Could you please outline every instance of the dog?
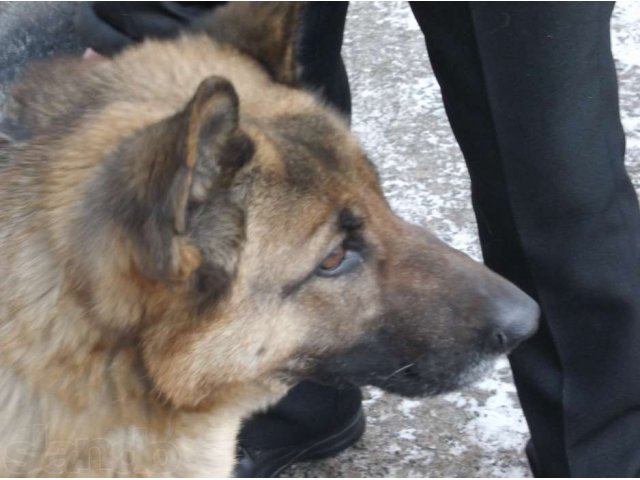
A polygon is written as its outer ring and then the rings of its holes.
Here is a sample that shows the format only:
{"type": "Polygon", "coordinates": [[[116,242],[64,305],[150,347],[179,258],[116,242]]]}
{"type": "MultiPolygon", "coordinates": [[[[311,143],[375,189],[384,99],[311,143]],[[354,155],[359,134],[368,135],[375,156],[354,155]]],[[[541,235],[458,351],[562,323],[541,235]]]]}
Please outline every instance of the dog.
{"type": "Polygon", "coordinates": [[[383,195],[377,172],[339,115],[300,85],[295,49],[300,30],[300,6],[295,3],[231,4],[221,8],[195,30],[172,40],[148,40],[108,60],[57,59],[32,67],[12,88],[6,102],[0,150],[0,472],[13,476],[226,476],[232,472],[237,431],[243,418],[276,402],[302,378],[337,384],[374,385],[401,395],[426,396],[455,389],[472,381],[487,361],[510,350],[535,332],[539,311],[536,303],[512,284],[393,213],[383,195]]]}

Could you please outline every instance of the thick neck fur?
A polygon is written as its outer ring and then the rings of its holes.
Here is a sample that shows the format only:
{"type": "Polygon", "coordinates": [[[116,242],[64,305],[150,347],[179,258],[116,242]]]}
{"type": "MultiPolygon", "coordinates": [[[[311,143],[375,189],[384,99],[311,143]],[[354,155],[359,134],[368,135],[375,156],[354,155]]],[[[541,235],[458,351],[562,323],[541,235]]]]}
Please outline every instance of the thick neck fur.
{"type": "Polygon", "coordinates": [[[215,411],[194,413],[180,411],[165,404],[153,394],[141,363],[135,342],[114,334],[97,324],[91,314],[68,292],[63,269],[49,249],[51,243],[44,230],[33,228],[41,219],[37,214],[30,220],[14,218],[13,226],[22,223],[22,228],[8,232],[3,221],[0,290],[3,300],[0,318],[0,430],[3,442],[0,452],[0,471],[3,475],[160,476],[228,475],[232,466],[234,442],[240,419],[247,408],[223,408],[224,415],[216,415],[215,411]]]}

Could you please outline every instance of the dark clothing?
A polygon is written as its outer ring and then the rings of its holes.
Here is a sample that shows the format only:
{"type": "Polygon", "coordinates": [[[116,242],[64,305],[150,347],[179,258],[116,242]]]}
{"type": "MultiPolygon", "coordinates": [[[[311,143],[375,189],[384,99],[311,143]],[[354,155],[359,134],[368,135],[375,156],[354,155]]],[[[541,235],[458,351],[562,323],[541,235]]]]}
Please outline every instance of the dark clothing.
{"type": "Polygon", "coordinates": [[[411,5],[425,36],[429,55],[442,90],[446,110],[471,174],[473,199],[485,264],[513,281],[539,301],[544,315],[541,331],[512,354],[510,358],[520,399],[531,431],[540,476],[640,476],[640,348],[640,215],[636,194],[624,167],[624,136],[619,117],[616,74],[610,46],[609,23],[613,5],[608,3],[470,3],[415,3],[411,5]]]}
{"type": "MultiPolygon", "coordinates": [[[[88,47],[103,55],[112,55],[144,38],[171,38],[192,25],[202,16],[212,12],[218,7],[227,3],[221,0],[210,2],[83,2],[78,6],[75,22],[78,33],[88,47]]],[[[330,102],[349,117],[351,110],[351,100],[347,74],[340,54],[348,2],[311,2],[305,10],[304,27],[302,38],[299,43],[298,56],[303,67],[301,80],[309,88],[320,91],[330,102]]]]}
{"type": "Polygon", "coordinates": [[[227,2],[145,2],[136,1],[128,2],[99,2],[83,2],[77,7],[75,23],[77,32],[84,41],[86,45],[102,55],[112,55],[133,44],[146,38],[170,38],[176,36],[182,30],[188,27],[198,18],[227,2]]]}
{"type": "MultiPolygon", "coordinates": [[[[624,137],[619,118],[616,76],[610,47],[609,26],[612,4],[604,3],[417,2],[410,4],[423,32],[451,125],[467,162],[472,182],[472,196],[485,263],[539,300],[544,316],[540,332],[510,355],[511,364],[522,405],[531,431],[535,455],[533,468],[538,476],[640,476],[640,300],[640,215],[637,198],[624,167],[624,137]]],[[[303,383],[272,411],[248,424],[242,441],[271,447],[317,434],[360,402],[358,390],[342,392],[303,383]]],[[[348,84],[339,53],[347,6],[320,6],[309,16],[300,58],[309,85],[323,88],[328,100],[349,114],[348,84]]],[[[148,33],[143,30],[136,33],[121,24],[118,14],[93,5],[95,15],[135,41],[148,33]]],[[[123,41],[94,41],[89,34],[87,44],[103,54],[123,41]]],[[[169,2],[162,2],[177,29],[185,23],[169,2]]],[[[163,20],[148,32],[159,35],[168,34],[163,20]]],[[[154,18],[149,5],[140,18],[154,18]]]]}

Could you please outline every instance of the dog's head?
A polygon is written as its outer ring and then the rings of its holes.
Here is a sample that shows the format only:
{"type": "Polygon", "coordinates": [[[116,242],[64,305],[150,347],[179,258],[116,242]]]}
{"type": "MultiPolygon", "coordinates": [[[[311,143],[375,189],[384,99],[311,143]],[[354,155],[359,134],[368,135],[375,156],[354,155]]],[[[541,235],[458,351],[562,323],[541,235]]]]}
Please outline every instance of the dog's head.
{"type": "Polygon", "coordinates": [[[483,360],[508,351],[535,331],[539,309],[528,296],[489,270],[439,241],[432,234],[395,216],[382,194],[377,173],[339,116],[295,86],[296,70],[293,52],[296,8],[278,4],[262,6],[233,5],[216,17],[214,37],[264,66],[272,89],[264,92],[267,107],[274,94],[282,98],[278,108],[245,109],[242,91],[222,76],[204,78],[188,102],[178,112],[122,136],[103,158],[98,173],[91,178],[73,235],[74,255],[70,264],[83,280],[75,289],[106,327],[135,334],[141,343],[143,363],[156,391],[178,406],[204,407],[226,392],[254,385],[291,384],[303,378],[376,385],[401,394],[430,394],[460,386],[483,360]],[[248,8],[259,10],[248,16],[248,8]]]}

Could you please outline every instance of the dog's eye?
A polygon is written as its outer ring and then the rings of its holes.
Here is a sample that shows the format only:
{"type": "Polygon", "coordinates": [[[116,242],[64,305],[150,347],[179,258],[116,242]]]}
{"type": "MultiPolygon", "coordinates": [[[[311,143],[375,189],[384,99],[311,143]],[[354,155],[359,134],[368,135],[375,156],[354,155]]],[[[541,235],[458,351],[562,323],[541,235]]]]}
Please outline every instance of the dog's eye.
{"type": "Polygon", "coordinates": [[[333,250],[323,261],[320,265],[321,270],[333,270],[339,266],[343,261],[346,255],[346,251],[342,245],[333,250]]]}
{"type": "Polygon", "coordinates": [[[317,275],[324,277],[332,277],[344,274],[350,272],[361,263],[363,259],[361,254],[355,250],[347,249],[341,245],[332,251],[321,263],[317,269],[317,275]]]}

